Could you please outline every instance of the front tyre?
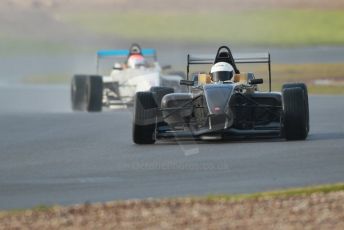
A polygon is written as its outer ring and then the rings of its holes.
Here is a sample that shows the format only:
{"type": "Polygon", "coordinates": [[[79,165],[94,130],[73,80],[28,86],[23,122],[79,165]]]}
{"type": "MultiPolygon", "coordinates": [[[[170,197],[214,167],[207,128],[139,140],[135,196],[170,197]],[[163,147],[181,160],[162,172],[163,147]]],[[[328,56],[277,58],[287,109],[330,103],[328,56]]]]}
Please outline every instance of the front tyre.
{"type": "Polygon", "coordinates": [[[152,92],[137,92],[135,96],[134,107],[134,114],[133,129],[132,134],[133,142],[137,144],[154,144],[156,140],[155,135],[156,126],[157,112],[158,107],[156,103],[152,92]]]}
{"type": "Polygon", "coordinates": [[[295,88],[286,88],[282,91],[283,103],[284,133],[286,140],[305,140],[308,134],[307,121],[307,112],[306,105],[307,105],[305,96],[303,88],[297,87],[295,88]]]}
{"type": "Polygon", "coordinates": [[[299,87],[303,89],[304,97],[306,105],[306,111],[307,129],[307,133],[309,133],[310,127],[309,111],[309,107],[308,90],[306,84],[302,83],[285,83],[282,88],[282,91],[287,88],[294,88],[299,87]]]}
{"type": "Polygon", "coordinates": [[[88,102],[87,91],[88,91],[87,86],[88,76],[84,75],[74,75],[71,82],[71,102],[72,110],[75,111],[86,111],[87,109],[88,102]]]}
{"type": "Polygon", "coordinates": [[[88,105],[87,110],[90,112],[100,112],[102,109],[103,89],[103,81],[101,76],[89,76],[88,79],[87,83],[88,87],[88,105]]]}

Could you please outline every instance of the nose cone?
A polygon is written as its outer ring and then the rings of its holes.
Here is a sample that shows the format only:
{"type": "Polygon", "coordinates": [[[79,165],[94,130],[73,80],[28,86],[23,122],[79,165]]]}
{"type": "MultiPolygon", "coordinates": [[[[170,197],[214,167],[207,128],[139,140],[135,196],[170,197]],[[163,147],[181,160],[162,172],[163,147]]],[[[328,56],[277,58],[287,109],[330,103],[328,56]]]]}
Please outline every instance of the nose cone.
{"type": "Polygon", "coordinates": [[[207,102],[209,113],[212,115],[217,115],[224,114],[226,113],[230,98],[233,92],[233,86],[229,85],[206,85],[204,88],[204,94],[207,102]]]}

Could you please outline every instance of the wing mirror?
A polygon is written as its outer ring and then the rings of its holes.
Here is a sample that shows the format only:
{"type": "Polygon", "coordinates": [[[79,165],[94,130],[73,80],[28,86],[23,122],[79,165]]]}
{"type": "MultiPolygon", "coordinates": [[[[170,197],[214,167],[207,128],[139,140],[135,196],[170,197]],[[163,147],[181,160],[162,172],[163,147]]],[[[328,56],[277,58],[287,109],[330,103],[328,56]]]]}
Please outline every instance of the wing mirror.
{"type": "Polygon", "coordinates": [[[264,80],[263,82],[263,79],[253,79],[249,81],[249,84],[253,85],[262,84],[263,84],[264,80]]]}
{"type": "Polygon", "coordinates": [[[193,86],[194,86],[194,81],[188,80],[180,80],[180,85],[193,86]]]}

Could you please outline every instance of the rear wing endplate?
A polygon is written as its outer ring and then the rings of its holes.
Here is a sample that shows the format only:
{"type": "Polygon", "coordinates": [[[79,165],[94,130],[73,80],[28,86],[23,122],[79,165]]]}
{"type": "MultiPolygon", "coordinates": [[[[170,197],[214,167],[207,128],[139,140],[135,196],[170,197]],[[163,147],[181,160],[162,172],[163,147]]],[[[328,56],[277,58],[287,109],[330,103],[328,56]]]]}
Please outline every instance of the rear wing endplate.
{"type": "MultiPolygon", "coordinates": [[[[271,93],[271,58],[270,53],[236,53],[238,54],[233,54],[233,57],[236,64],[246,64],[263,63],[267,63],[268,65],[269,79],[269,90],[271,93]]],[[[189,54],[187,58],[187,77],[189,80],[189,65],[196,64],[213,64],[215,59],[215,57],[214,56],[206,55],[191,55],[189,54]]]]}

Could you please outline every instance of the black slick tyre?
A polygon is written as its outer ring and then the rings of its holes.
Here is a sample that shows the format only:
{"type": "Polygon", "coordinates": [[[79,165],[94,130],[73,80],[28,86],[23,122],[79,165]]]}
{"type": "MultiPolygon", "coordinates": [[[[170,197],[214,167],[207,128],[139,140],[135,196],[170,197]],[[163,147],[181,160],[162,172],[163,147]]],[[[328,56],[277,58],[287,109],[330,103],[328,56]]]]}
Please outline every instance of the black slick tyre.
{"type": "Polygon", "coordinates": [[[100,112],[102,109],[103,89],[103,84],[102,77],[100,76],[89,76],[88,79],[87,83],[88,87],[88,105],[87,110],[90,112],[100,112]]]}
{"type": "Polygon", "coordinates": [[[299,87],[303,89],[304,96],[306,105],[306,111],[307,129],[307,133],[309,133],[310,128],[309,107],[308,90],[306,84],[302,83],[287,83],[283,85],[282,90],[282,91],[287,88],[292,88],[299,87]]]}
{"type": "Polygon", "coordinates": [[[87,80],[88,76],[84,75],[74,75],[71,82],[71,102],[72,110],[75,111],[86,111],[87,109],[88,100],[87,95],[87,80]]]}
{"type": "Polygon", "coordinates": [[[282,91],[283,103],[283,117],[284,135],[287,140],[305,140],[308,134],[307,127],[306,103],[305,100],[304,90],[299,87],[294,88],[286,88],[282,91]]]}
{"type": "Polygon", "coordinates": [[[155,135],[156,124],[157,110],[157,106],[152,92],[137,92],[135,96],[134,105],[134,117],[132,134],[133,142],[137,144],[154,144],[156,140],[155,135]]]}

